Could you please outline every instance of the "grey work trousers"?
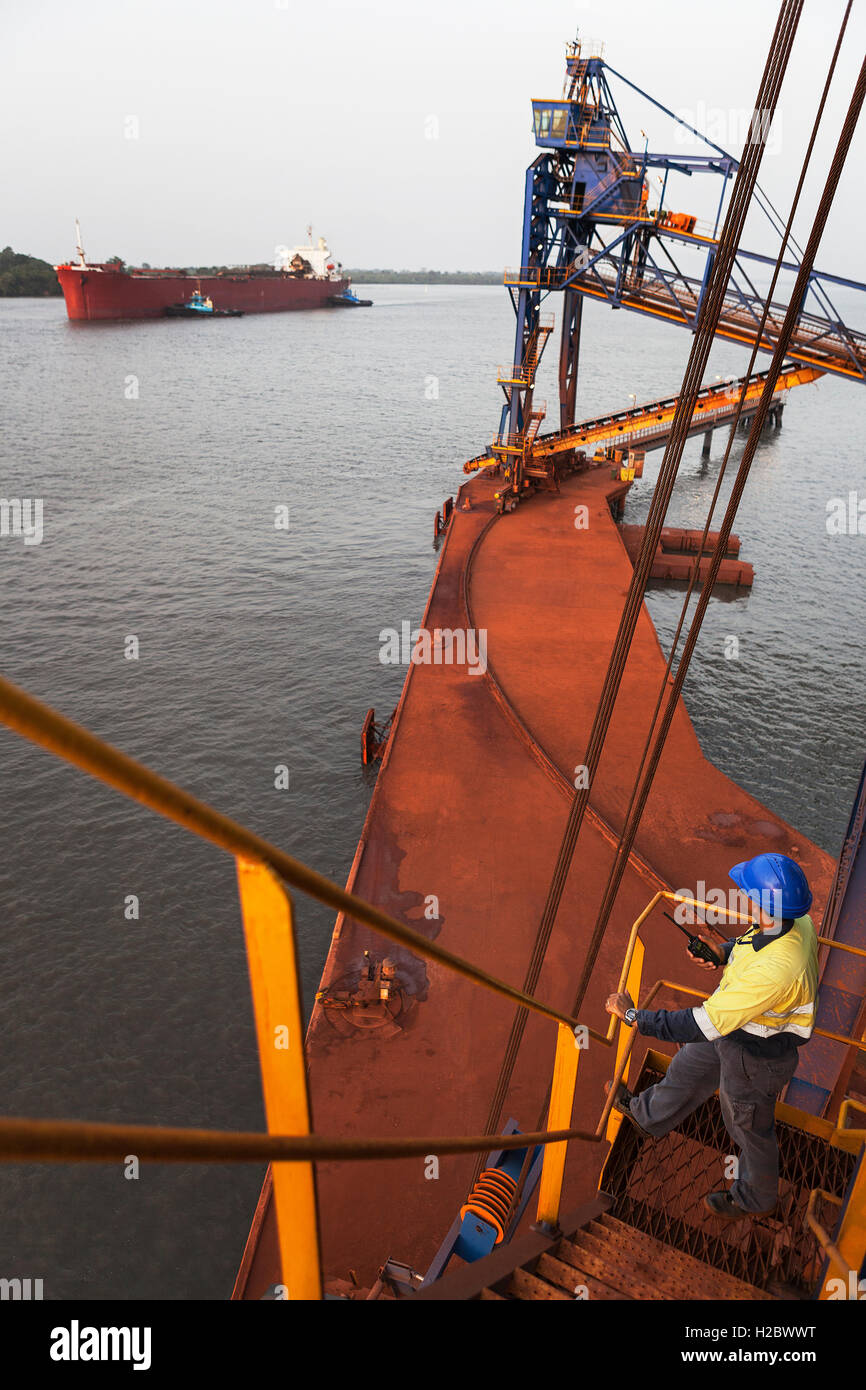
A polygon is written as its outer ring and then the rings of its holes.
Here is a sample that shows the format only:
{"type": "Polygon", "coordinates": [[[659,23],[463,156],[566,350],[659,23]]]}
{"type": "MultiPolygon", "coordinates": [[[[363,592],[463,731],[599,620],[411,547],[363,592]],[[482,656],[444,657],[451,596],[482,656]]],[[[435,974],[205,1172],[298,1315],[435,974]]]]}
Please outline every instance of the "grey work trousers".
{"type": "Polygon", "coordinates": [[[723,1118],[729,1135],[740,1150],[738,1174],[729,1191],[734,1202],[748,1212],[766,1212],[776,1205],[778,1194],[778,1148],[775,1130],[774,1107],[777,1097],[797,1069],[798,1056],[796,1048],[782,1058],[766,1059],[751,1054],[733,1039],[723,1038],[713,1041],[695,1041],[682,1046],[672,1060],[663,1080],[634,1097],[630,1109],[638,1124],[654,1136],[661,1136],[672,1130],[718,1089],[723,1118]]]}

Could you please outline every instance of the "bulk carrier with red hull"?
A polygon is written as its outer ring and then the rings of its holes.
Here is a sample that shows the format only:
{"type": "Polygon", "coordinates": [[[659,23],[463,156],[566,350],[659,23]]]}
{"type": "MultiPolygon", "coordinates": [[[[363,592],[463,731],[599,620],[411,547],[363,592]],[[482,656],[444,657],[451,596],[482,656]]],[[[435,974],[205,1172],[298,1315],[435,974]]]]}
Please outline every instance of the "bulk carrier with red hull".
{"type": "Polygon", "coordinates": [[[350,283],[331,259],[324,237],[318,243],[292,248],[274,265],[232,268],[205,275],[182,269],[127,268],[117,262],[87,263],[79,241],[76,261],[54,267],[65,298],[69,320],[81,321],[162,318],[170,307],[186,301],[197,290],[220,310],[236,310],[249,314],[329,307],[334,298],[346,294],[350,283]]]}

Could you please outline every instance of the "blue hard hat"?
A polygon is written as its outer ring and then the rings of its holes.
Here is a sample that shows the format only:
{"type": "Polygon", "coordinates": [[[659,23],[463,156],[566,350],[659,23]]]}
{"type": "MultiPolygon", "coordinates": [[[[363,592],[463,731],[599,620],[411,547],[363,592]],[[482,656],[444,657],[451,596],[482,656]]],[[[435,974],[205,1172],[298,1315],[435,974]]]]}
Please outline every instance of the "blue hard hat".
{"type": "Polygon", "coordinates": [[[807,913],[813,901],[807,878],[799,864],[788,856],[774,853],[763,853],[749,860],[734,865],[729,872],[730,876],[747,897],[771,916],[778,918],[797,918],[807,913]]]}

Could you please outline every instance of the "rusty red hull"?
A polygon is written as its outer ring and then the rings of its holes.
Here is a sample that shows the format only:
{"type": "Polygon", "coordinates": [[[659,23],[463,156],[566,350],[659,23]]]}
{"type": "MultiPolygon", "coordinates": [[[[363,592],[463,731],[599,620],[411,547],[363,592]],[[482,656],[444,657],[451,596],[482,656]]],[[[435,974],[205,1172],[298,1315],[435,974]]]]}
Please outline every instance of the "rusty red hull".
{"type": "MultiPolygon", "coordinates": [[[[515,985],[523,983],[570,804],[575,769],[582,759],[632,569],[607,499],[623,487],[603,469],[568,478],[559,495],[537,496],[509,516],[495,516],[492,479],[480,477],[462,489],[472,509],[454,508],[423,626],[486,630],[488,664],[483,674],[449,664],[411,666],[349,880],[352,890],[515,985]],[[589,528],[575,529],[575,506],[589,508],[589,528]]],[[[396,948],[348,919],[336,923],[321,987],[353,987],[367,948],[374,959],[397,958],[404,1001],[377,1028],[355,1029],[317,1003],[307,1037],[314,1126],[322,1135],[453,1135],[483,1132],[513,1014],[508,1003],[396,948]]],[[[694,892],[699,882],[726,889],[731,863],[772,848],[799,858],[821,904],[833,876],[831,858],[722,774],[704,757],[684,706],[680,704],[585,1001],[586,1022],[605,1029],[604,998],[616,984],[631,924],[660,886],[694,892]]],[[[388,1256],[426,1270],[471,1185],[472,1158],[441,1158],[436,1168],[420,1160],[319,1164],[317,1175],[325,1277],[371,1284],[388,1256]]],[[[559,1008],[570,1009],[664,668],[664,657],[648,614],[643,611],[537,993],[559,1008]]],[[[525,1129],[535,1128],[551,1074],[556,1028],[532,1015],[503,1111],[525,1129]]],[[[266,1182],[234,1295],[254,1299],[279,1278],[273,1217],[266,1182]]],[[[707,978],[684,957],[682,938],[659,914],[648,930],[644,982],[667,978],[704,990],[707,978]]],[[[574,1125],[595,1129],[611,1056],[591,1046],[580,1065],[574,1125]]],[[[562,1193],[565,1210],[593,1193],[606,1147],[572,1144],[562,1193]]],[[[670,993],[658,1005],[682,1007],[683,999],[670,993]]]]}
{"type": "Polygon", "coordinates": [[[212,299],[216,308],[239,310],[247,314],[321,308],[326,307],[331,296],[344,293],[350,282],[345,279],[297,279],[289,276],[244,274],[204,276],[166,272],[130,272],[113,267],[61,265],[56,268],[70,320],[108,320],[161,318],[168,306],[187,301],[195,289],[212,299]]]}

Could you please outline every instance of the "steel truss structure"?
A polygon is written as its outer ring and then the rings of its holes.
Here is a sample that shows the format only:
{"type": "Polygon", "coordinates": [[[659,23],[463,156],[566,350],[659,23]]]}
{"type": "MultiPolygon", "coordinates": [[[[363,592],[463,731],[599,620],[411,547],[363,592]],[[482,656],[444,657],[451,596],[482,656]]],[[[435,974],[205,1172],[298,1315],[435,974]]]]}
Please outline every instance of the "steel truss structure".
{"type": "MultiPolygon", "coordinates": [[[[738,161],[653,97],[606,64],[600,51],[577,40],[567,45],[565,83],[561,99],[532,101],[535,141],[543,151],[527,169],[520,266],[504,273],[517,320],[513,363],[498,373],[504,397],[498,434],[489,451],[501,467],[505,485],[500,496],[501,509],[510,510],[526,489],[545,484],[534,467],[532,479],[525,472],[546,408],[533,402],[537,368],[555,321],[541,306],[552,292],[562,293],[558,382],[560,432],[574,426],[584,298],[590,298],[695,330],[718,245],[718,236],[727,184],[738,168],[738,161]],[[633,151],[607,76],[618,79],[705,143],[711,152],[703,156],[633,151]],[[722,182],[713,226],[702,224],[694,216],[665,208],[669,174],[713,174],[722,182]],[[688,273],[676,260],[685,246],[697,251],[703,260],[701,274],[688,273]],[[662,170],[659,204],[651,209],[648,174],[662,170]]],[[[829,295],[831,285],[866,293],[863,283],[813,270],[788,355],[795,363],[866,383],[866,335],[848,329],[829,295]]],[[[764,266],[772,268],[776,257],[738,249],[716,336],[752,347],[766,302],[755,282],[764,266]]],[[[788,304],[773,301],[758,347],[773,352],[788,304]]],[[[764,193],[758,192],[757,203],[779,236],[784,223],[764,193]]],[[[565,451],[549,467],[548,485],[556,486],[557,471],[570,461],[565,451]]],[[[785,271],[798,271],[798,259],[784,263],[785,271]]],[[[791,255],[800,251],[791,237],[791,255]]]]}

